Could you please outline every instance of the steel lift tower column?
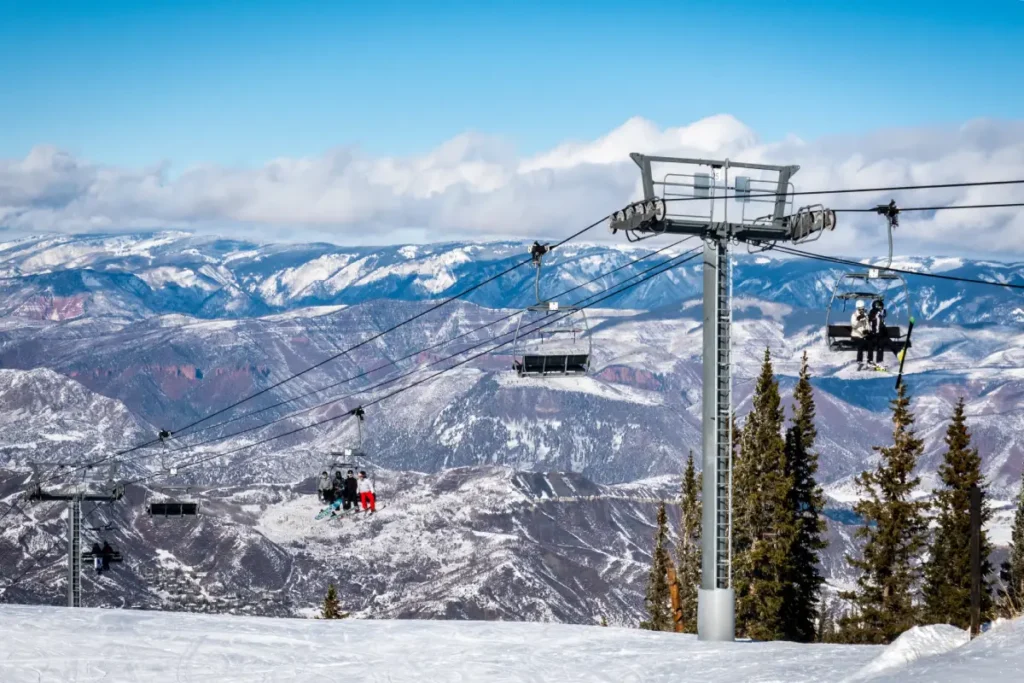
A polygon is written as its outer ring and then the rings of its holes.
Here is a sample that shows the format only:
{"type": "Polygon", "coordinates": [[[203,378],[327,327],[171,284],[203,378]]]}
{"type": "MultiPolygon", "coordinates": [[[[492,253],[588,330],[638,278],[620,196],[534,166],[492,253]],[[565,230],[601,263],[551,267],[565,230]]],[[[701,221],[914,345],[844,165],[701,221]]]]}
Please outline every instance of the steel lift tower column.
{"type": "Polygon", "coordinates": [[[808,242],[835,226],[835,213],[819,205],[805,206],[794,211],[792,177],[800,167],[741,163],[730,161],[630,155],[641,169],[644,199],[614,213],[610,225],[612,233],[624,232],[632,242],[663,234],[689,234],[704,239],[703,278],[702,497],[702,575],[698,598],[698,633],[701,640],[732,641],[735,634],[735,597],[732,585],[732,431],[731,380],[731,245],[742,242],[759,251],[777,242],[808,242]]]}

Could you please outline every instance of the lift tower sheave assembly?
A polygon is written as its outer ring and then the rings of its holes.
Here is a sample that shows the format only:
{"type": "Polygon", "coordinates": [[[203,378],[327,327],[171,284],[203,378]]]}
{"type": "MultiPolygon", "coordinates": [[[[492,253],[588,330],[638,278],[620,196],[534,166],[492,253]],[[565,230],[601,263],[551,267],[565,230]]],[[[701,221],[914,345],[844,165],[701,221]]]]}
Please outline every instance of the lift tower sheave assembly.
{"type": "Polygon", "coordinates": [[[614,213],[609,226],[613,233],[624,232],[632,242],[663,234],[699,236],[704,242],[703,264],[702,523],[702,575],[698,598],[698,633],[701,640],[732,641],[735,634],[735,597],[732,584],[732,502],[731,295],[732,286],[730,244],[743,242],[750,248],[766,249],[776,242],[801,243],[817,239],[823,231],[835,228],[835,213],[818,204],[794,209],[792,177],[800,167],[631,154],[631,158],[640,167],[644,199],[614,213]]]}

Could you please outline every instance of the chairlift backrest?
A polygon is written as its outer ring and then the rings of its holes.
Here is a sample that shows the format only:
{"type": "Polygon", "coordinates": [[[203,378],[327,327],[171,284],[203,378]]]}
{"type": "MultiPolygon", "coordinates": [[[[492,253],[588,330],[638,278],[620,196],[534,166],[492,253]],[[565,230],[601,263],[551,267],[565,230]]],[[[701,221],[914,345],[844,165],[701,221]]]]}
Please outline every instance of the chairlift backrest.
{"type": "Polygon", "coordinates": [[[191,517],[198,516],[200,506],[198,502],[170,501],[165,501],[161,502],[153,502],[148,505],[148,514],[152,517],[191,517]]]}

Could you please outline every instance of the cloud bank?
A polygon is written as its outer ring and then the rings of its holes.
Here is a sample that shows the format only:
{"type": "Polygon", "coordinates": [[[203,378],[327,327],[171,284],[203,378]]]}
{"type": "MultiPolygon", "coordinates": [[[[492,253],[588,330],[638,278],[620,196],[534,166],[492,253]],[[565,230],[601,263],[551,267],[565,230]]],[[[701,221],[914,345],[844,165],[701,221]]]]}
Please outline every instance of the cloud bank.
{"type": "MultiPolygon", "coordinates": [[[[334,149],[313,158],[279,158],[257,168],[195,167],[173,175],[167,162],[137,169],[98,165],[49,146],[35,147],[24,159],[0,160],[0,225],[11,233],[100,232],[174,228],[268,240],[322,240],[347,244],[377,244],[467,239],[471,240],[566,235],[640,196],[639,171],[627,156],[633,152],[801,165],[794,181],[798,190],[812,190],[1024,178],[1024,121],[975,120],[957,127],[881,131],[865,135],[832,137],[808,142],[795,137],[765,142],[750,128],[730,115],[717,115],[681,127],[665,128],[635,117],[597,140],[566,143],[534,156],[523,157],[502,139],[474,134],[460,135],[422,156],[372,157],[355,148],[334,149]]],[[[1013,209],[906,214],[898,236],[900,253],[1024,253],[1024,211],[1013,209]]],[[[819,244],[822,251],[872,252],[881,242],[881,219],[871,214],[842,214],[837,231],[819,244]]],[[[902,206],[1024,201],[1023,185],[895,194],[902,206]]],[[[891,193],[807,198],[835,208],[864,207],[889,201],[891,193]]]]}

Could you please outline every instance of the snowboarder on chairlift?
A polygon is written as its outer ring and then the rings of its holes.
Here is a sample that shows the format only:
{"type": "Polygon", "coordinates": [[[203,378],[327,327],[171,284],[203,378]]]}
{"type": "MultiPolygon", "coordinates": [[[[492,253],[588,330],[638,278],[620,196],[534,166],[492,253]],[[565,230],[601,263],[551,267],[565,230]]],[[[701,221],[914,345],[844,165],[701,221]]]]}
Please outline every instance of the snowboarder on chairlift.
{"type": "Polygon", "coordinates": [[[321,502],[326,503],[330,503],[332,485],[329,473],[325,470],[320,475],[318,483],[318,492],[321,502]]]}
{"type": "Polygon", "coordinates": [[[360,471],[358,481],[358,490],[363,511],[371,514],[375,512],[375,494],[372,482],[368,479],[365,471],[360,471]]]}
{"type": "Polygon", "coordinates": [[[344,485],[344,501],[343,506],[345,511],[354,508],[358,508],[359,504],[359,483],[354,474],[353,470],[348,470],[344,485]]]}
{"type": "Polygon", "coordinates": [[[857,356],[858,370],[864,369],[864,352],[868,349],[869,357],[868,359],[870,363],[870,359],[871,348],[870,343],[871,328],[864,301],[862,300],[856,300],[855,310],[851,317],[851,337],[856,345],[857,351],[857,356]]]}
{"type": "Polygon", "coordinates": [[[880,365],[883,361],[884,351],[888,344],[887,329],[885,324],[886,312],[883,299],[874,299],[871,310],[868,315],[870,330],[870,337],[871,343],[868,353],[868,362],[872,362],[871,353],[872,346],[875,351],[875,362],[880,365]]]}

